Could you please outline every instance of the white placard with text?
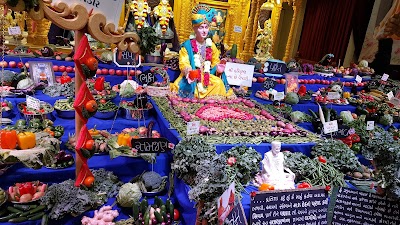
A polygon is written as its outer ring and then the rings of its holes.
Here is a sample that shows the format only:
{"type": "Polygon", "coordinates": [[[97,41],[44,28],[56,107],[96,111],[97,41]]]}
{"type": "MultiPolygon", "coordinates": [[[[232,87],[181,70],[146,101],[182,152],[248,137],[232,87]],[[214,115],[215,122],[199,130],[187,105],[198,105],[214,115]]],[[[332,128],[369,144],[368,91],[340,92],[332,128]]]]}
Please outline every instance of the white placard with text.
{"type": "Polygon", "coordinates": [[[337,92],[328,92],[327,99],[332,100],[340,99],[341,97],[339,93],[337,92]]]}
{"type": "Polygon", "coordinates": [[[390,91],[387,95],[389,102],[394,96],[394,95],[392,91],[390,91]]]}
{"type": "Polygon", "coordinates": [[[254,65],[250,65],[242,64],[228,62],[226,63],[225,72],[228,83],[231,85],[243,86],[250,87],[252,86],[252,82],[254,71],[254,65]]]}
{"type": "Polygon", "coordinates": [[[278,92],[274,94],[274,101],[277,100],[279,101],[284,99],[285,95],[284,92],[278,92]]]}
{"type": "Polygon", "coordinates": [[[80,4],[84,6],[87,10],[89,12],[93,10],[92,14],[96,13],[100,13],[104,15],[106,18],[108,23],[113,23],[115,26],[115,31],[119,26],[119,22],[123,4],[125,4],[125,0],[83,0],[85,1],[79,0],[54,0],[52,4],[54,4],[53,5],[57,3],[62,2],[68,5],[68,6],[72,6],[74,4],[80,4]]]}
{"type": "Polygon", "coordinates": [[[389,77],[389,75],[384,73],[382,76],[381,80],[383,81],[387,81],[387,80],[389,77]]]}
{"type": "Polygon", "coordinates": [[[187,135],[199,134],[200,125],[200,121],[194,121],[192,122],[188,122],[187,125],[187,135]]]}
{"type": "Polygon", "coordinates": [[[325,134],[332,133],[338,131],[338,125],[337,120],[332,120],[334,121],[326,122],[323,124],[324,132],[325,134]]]}
{"type": "Polygon", "coordinates": [[[26,98],[26,102],[27,108],[31,108],[33,109],[40,110],[40,100],[38,99],[27,95],[26,98]]]}
{"type": "Polygon", "coordinates": [[[8,27],[8,31],[9,35],[21,35],[21,30],[19,26],[14,26],[16,27],[8,27]]]}
{"type": "Polygon", "coordinates": [[[234,28],[234,32],[238,33],[242,33],[242,27],[240,26],[235,25],[234,28]]]}
{"type": "Polygon", "coordinates": [[[356,77],[356,81],[357,83],[361,83],[362,81],[362,77],[358,75],[356,77]]]}
{"type": "Polygon", "coordinates": [[[366,130],[374,130],[374,121],[367,121],[367,126],[366,130]]]}

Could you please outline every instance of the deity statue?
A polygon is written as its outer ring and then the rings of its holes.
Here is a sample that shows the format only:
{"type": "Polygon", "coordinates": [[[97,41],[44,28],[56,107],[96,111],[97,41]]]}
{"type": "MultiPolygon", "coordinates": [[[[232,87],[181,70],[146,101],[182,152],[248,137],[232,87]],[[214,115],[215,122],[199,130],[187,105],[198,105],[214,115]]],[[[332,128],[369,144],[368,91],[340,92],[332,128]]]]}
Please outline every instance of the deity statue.
{"type": "Polygon", "coordinates": [[[179,66],[181,70],[181,74],[171,85],[171,91],[176,93],[182,97],[190,97],[203,98],[212,96],[229,97],[234,96],[233,90],[229,85],[226,76],[224,72],[225,68],[225,64],[220,61],[220,53],[216,46],[210,38],[208,38],[209,30],[209,26],[214,16],[214,9],[209,7],[208,5],[198,4],[192,11],[192,23],[195,36],[183,43],[179,55],[179,66]]]}
{"type": "Polygon", "coordinates": [[[147,20],[148,19],[148,15],[151,13],[151,9],[148,4],[146,0],[133,0],[128,3],[128,12],[126,13],[125,20],[125,28],[128,32],[140,30],[141,28],[150,26],[147,20]]]}
{"type": "Polygon", "coordinates": [[[294,180],[296,175],[289,169],[284,167],[284,156],[281,150],[281,142],[274,141],[270,144],[272,145],[271,150],[265,153],[262,162],[262,171],[256,176],[255,181],[256,184],[259,185],[266,183],[273,185],[275,189],[279,190],[286,189],[294,189],[295,187],[294,180]]]}
{"type": "Polygon", "coordinates": [[[173,14],[172,8],[170,5],[168,0],[161,0],[159,4],[155,7],[153,11],[153,15],[155,16],[156,21],[154,25],[154,27],[158,37],[161,39],[171,39],[174,37],[174,33],[170,27],[170,19],[172,19],[174,15],[173,14]]]}
{"type": "Polygon", "coordinates": [[[256,39],[258,42],[256,46],[256,54],[255,58],[260,62],[265,62],[269,59],[273,58],[271,54],[271,53],[273,42],[272,28],[271,19],[269,19],[264,22],[264,27],[263,29],[259,28],[257,31],[257,39],[256,39]]]}

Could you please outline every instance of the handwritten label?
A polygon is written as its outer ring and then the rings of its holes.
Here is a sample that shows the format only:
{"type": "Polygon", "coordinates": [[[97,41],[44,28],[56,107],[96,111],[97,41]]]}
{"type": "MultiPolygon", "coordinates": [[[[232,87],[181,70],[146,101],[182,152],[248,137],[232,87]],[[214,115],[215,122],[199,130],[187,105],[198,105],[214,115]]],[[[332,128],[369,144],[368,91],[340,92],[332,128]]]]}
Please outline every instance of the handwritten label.
{"type": "Polygon", "coordinates": [[[263,85],[266,90],[272,89],[275,88],[275,87],[277,83],[278,82],[268,77],[266,77],[264,82],[263,85]]]}
{"type": "Polygon", "coordinates": [[[71,7],[72,5],[76,4],[80,4],[84,6],[88,12],[94,11],[92,13],[92,14],[99,13],[103,14],[107,19],[107,23],[113,23],[115,26],[115,32],[118,27],[119,27],[119,23],[120,17],[122,10],[122,5],[126,3],[125,2],[124,0],[53,0],[52,3],[53,6],[60,2],[62,2],[66,4],[71,7]]]}
{"type": "Polygon", "coordinates": [[[327,99],[332,100],[340,99],[341,96],[340,95],[338,92],[328,92],[327,99]]]}
{"type": "Polygon", "coordinates": [[[240,26],[235,25],[234,28],[234,32],[238,33],[242,33],[242,27],[240,26]]]}
{"type": "Polygon", "coordinates": [[[232,182],[229,186],[227,190],[225,190],[223,194],[219,197],[217,206],[219,210],[218,211],[218,225],[223,225],[225,220],[229,214],[230,214],[234,207],[235,201],[235,182],[232,182]]]}
{"type": "Polygon", "coordinates": [[[9,27],[8,30],[9,35],[19,35],[21,34],[21,30],[19,26],[14,26],[16,27],[9,27]]]}
{"type": "Polygon", "coordinates": [[[240,202],[237,204],[236,205],[228,216],[225,220],[225,223],[229,225],[247,225],[247,220],[242,206],[240,202]]]}
{"type": "Polygon", "coordinates": [[[356,81],[357,83],[361,83],[362,81],[362,77],[358,75],[356,77],[356,81]]]}
{"type": "Polygon", "coordinates": [[[40,100],[38,99],[27,95],[26,98],[26,100],[27,108],[31,108],[33,109],[40,110],[40,100]]]}
{"type": "Polygon", "coordinates": [[[252,80],[254,72],[254,65],[250,65],[242,64],[228,62],[226,63],[225,72],[226,76],[229,84],[232,85],[242,86],[251,87],[252,85],[252,80]]]}
{"type": "Polygon", "coordinates": [[[274,94],[274,101],[277,100],[278,101],[283,100],[285,96],[284,92],[276,92],[278,93],[274,94]]]}
{"type": "Polygon", "coordinates": [[[187,135],[191,135],[200,133],[199,132],[200,126],[200,121],[194,121],[192,122],[188,122],[187,125],[187,135]]]}
{"type": "Polygon", "coordinates": [[[326,134],[331,133],[338,131],[338,125],[337,120],[332,120],[334,121],[326,122],[323,124],[324,129],[324,133],[326,134]]]}
{"type": "Polygon", "coordinates": [[[141,62],[141,57],[136,54],[132,53],[128,51],[120,51],[117,49],[114,50],[113,59],[114,63],[119,67],[138,67],[141,65],[140,60],[141,62]]]}
{"type": "Polygon", "coordinates": [[[381,78],[382,81],[387,81],[387,80],[389,77],[389,75],[385,73],[384,73],[381,78]]]}
{"type": "Polygon", "coordinates": [[[286,63],[282,61],[278,60],[268,60],[268,61],[264,63],[264,67],[263,69],[264,73],[277,74],[282,74],[286,73],[287,69],[286,63]]]}
{"type": "Polygon", "coordinates": [[[137,139],[133,139],[131,140],[132,148],[136,149],[139,153],[163,153],[173,148],[173,144],[169,142],[166,138],[139,138],[137,139]]]}
{"type": "Polygon", "coordinates": [[[330,133],[326,134],[322,134],[323,137],[342,138],[344,138],[354,133],[354,129],[349,127],[350,126],[342,125],[338,125],[338,130],[335,132],[330,133]]]}
{"type": "Polygon", "coordinates": [[[367,126],[366,130],[374,130],[374,121],[367,121],[367,126]]]}
{"type": "Polygon", "coordinates": [[[397,97],[392,97],[389,102],[395,106],[399,106],[400,104],[400,99],[396,98],[397,97]]]}
{"type": "Polygon", "coordinates": [[[150,70],[147,70],[143,72],[137,76],[139,82],[144,85],[144,84],[149,85],[155,82],[156,81],[156,77],[155,76],[150,70]]]}
{"type": "Polygon", "coordinates": [[[400,202],[390,201],[377,195],[371,193],[354,190],[348,188],[340,187],[337,192],[337,197],[336,199],[333,212],[332,225],[339,225],[358,224],[371,225],[394,224],[400,224],[400,202]]]}
{"type": "Polygon", "coordinates": [[[280,191],[258,192],[251,202],[250,224],[257,225],[267,224],[269,225],[276,224],[282,225],[303,224],[327,224],[328,196],[324,189],[298,189],[290,191],[291,190],[280,191]]]}
{"type": "Polygon", "coordinates": [[[388,100],[391,100],[394,96],[393,91],[391,91],[387,94],[388,100]]]}

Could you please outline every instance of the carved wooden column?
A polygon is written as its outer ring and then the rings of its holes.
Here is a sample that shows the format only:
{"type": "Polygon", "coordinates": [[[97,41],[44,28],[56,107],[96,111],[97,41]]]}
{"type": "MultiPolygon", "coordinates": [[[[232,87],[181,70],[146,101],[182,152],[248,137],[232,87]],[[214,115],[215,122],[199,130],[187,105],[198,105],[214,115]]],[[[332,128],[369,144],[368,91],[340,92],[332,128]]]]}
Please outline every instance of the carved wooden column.
{"type": "Polygon", "coordinates": [[[252,0],[251,3],[249,16],[247,23],[245,34],[244,42],[245,42],[243,51],[240,55],[240,58],[245,61],[246,61],[252,57],[253,57],[254,53],[254,48],[256,37],[258,25],[257,23],[259,15],[259,11],[262,4],[263,4],[264,0],[252,0]]]}
{"type": "Polygon", "coordinates": [[[293,12],[294,10],[292,21],[289,35],[285,51],[285,55],[283,59],[283,61],[287,62],[291,59],[293,52],[294,43],[293,42],[294,37],[296,34],[297,33],[296,30],[299,25],[299,11],[300,11],[302,6],[303,0],[295,0],[297,1],[293,1],[293,12]]]}
{"type": "Polygon", "coordinates": [[[279,46],[274,44],[279,42],[277,42],[278,36],[278,30],[280,21],[280,17],[282,9],[282,3],[279,4],[275,4],[274,7],[272,14],[272,19],[271,17],[272,23],[272,28],[273,40],[272,51],[271,51],[273,56],[276,56],[277,53],[276,52],[278,47],[279,46]]]}

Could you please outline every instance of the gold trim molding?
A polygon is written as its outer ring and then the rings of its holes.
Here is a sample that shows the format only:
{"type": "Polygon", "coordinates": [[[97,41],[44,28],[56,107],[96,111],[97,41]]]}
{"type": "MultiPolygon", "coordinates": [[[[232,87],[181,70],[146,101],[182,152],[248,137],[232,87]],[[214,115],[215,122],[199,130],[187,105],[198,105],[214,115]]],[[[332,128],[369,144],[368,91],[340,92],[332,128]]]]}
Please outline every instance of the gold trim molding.
{"type": "Polygon", "coordinates": [[[177,32],[179,36],[179,41],[182,42],[188,39],[190,35],[193,31],[191,21],[191,9],[196,5],[201,3],[206,4],[217,9],[222,9],[227,10],[227,15],[225,25],[225,32],[224,43],[230,47],[234,44],[237,44],[238,48],[238,55],[243,50],[245,33],[250,7],[250,0],[228,0],[228,2],[224,2],[215,0],[183,0],[181,1],[174,1],[174,20],[177,32]],[[241,29],[241,32],[238,31],[241,29]]]}

